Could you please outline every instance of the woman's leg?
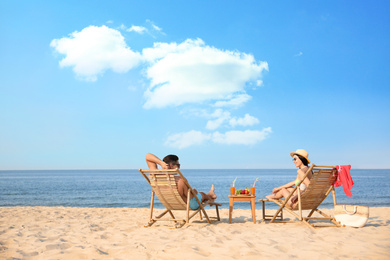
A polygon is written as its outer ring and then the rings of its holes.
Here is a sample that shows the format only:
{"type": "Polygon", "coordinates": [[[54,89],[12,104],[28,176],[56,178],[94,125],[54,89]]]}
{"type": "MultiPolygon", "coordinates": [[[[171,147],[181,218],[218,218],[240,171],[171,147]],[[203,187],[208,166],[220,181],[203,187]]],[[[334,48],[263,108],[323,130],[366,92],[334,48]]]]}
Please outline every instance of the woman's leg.
{"type": "Polygon", "coordinates": [[[283,195],[286,194],[287,194],[288,191],[288,195],[293,189],[294,188],[284,188],[280,190],[277,193],[268,195],[265,197],[268,199],[280,199],[286,196],[283,195]]]}
{"type": "MultiPolygon", "coordinates": [[[[292,200],[297,193],[297,191],[294,192],[294,193],[289,199],[287,203],[287,205],[290,205],[288,206],[293,207],[294,202],[293,204],[292,200]]],[[[291,193],[293,189],[292,187],[289,191],[288,188],[285,192],[284,190],[283,196],[285,199],[288,198],[288,197],[291,193]]]]}
{"type": "Polygon", "coordinates": [[[280,190],[277,192],[266,196],[267,199],[279,199],[283,197],[282,189],[283,190],[282,188],[281,190],[280,190]]]}

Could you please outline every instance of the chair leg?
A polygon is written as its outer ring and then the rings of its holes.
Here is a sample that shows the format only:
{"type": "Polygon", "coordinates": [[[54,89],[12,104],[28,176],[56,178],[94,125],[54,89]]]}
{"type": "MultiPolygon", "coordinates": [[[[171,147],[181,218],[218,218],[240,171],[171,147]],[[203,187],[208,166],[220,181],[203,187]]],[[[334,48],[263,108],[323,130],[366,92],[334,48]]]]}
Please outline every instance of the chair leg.
{"type": "Polygon", "coordinates": [[[260,201],[262,202],[262,218],[264,222],[265,220],[265,201],[264,200],[260,201]]]}
{"type": "Polygon", "coordinates": [[[220,218],[218,205],[215,205],[216,207],[217,220],[220,221],[220,218]]]}
{"type": "Polygon", "coordinates": [[[189,208],[190,202],[190,196],[191,192],[190,194],[190,189],[188,189],[187,198],[186,213],[186,223],[189,223],[190,216],[189,218],[190,210],[190,206],[189,208]]]}
{"type": "MultiPolygon", "coordinates": [[[[334,219],[335,218],[330,216],[318,209],[315,209],[311,211],[308,217],[303,218],[303,222],[313,228],[315,227],[316,223],[311,224],[308,222],[312,219],[323,220],[327,220],[331,222],[336,226],[338,227],[342,226],[334,219]],[[311,215],[315,212],[319,213],[322,217],[311,217],[311,215]]],[[[325,226],[333,226],[330,224],[326,225],[325,226]]],[[[325,225],[316,225],[319,226],[323,226],[325,225]]]]}
{"type": "Polygon", "coordinates": [[[152,190],[151,198],[150,211],[150,219],[154,218],[153,217],[153,213],[154,201],[155,194],[152,190]]]}
{"type": "Polygon", "coordinates": [[[280,212],[283,210],[284,206],[285,205],[281,206],[280,207],[275,214],[271,220],[270,223],[274,222],[274,221],[280,212]]]}
{"type": "Polygon", "coordinates": [[[151,196],[150,210],[149,221],[146,225],[143,226],[148,227],[149,227],[153,225],[153,224],[157,221],[153,220],[153,216],[154,200],[155,195],[154,191],[152,191],[151,196]]]}
{"type": "Polygon", "coordinates": [[[174,216],[172,211],[170,210],[168,210],[169,213],[173,220],[174,218],[175,220],[175,216],[174,216]]]}
{"type": "Polygon", "coordinates": [[[301,193],[299,185],[297,188],[298,199],[299,215],[299,220],[303,220],[302,216],[302,212],[301,199],[301,193]]]}
{"type": "Polygon", "coordinates": [[[308,215],[307,217],[311,217],[312,215],[316,210],[317,209],[312,209],[308,215]]]}
{"type": "Polygon", "coordinates": [[[304,218],[303,217],[302,222],[311,228],[314,229],[314,226],[313,225],[308,222],[310,221],[308,221],[304,218]]]}
{"type": "Polygon", "coordinates": [[[211,224],[211,222],[203,206],[201,205],[200,204],[201,210],[203,213],[208,223],[211,224]]]}
{"type": "Polygon", "coordinates": [[[330,221],[338,227],[342,226],[335,220],[335,218],[330,216],[318,209],[316,209],[316,211],[330,221]]]}
{"type": "Polygon", "coordinates": [[[172,212],[169,210],[165,210],[165,211],[160,214],[161,215],[156,216],[156,219],[162,218],[165,214],[166,216],[166,213],[170,213],[170,214],[173,219],[176,217],[174,217],[172,212]]]}

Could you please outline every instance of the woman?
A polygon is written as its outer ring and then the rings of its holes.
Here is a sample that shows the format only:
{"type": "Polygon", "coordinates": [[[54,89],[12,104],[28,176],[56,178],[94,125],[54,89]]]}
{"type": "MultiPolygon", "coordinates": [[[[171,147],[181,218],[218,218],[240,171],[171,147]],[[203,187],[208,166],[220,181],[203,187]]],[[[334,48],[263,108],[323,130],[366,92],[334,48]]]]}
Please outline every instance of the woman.
{"type": "MultiPolygon", "coordinates": [[[[267,199],[281,199],[282,197],[287,198],[291,193],[296,185],[302,180],[306,173],[308,169],[308,164],[311,162],[308,158],[308,154],[304,149],[299,149],[289,154],[293,157],[293,162],[298,169],[297,172],[297,177],[295,180],[276,188],[274,188],[271,195],[266,196],[267,199]]],[[[312,177],[312,173],[311,171],[300,185],[301,192],[305,191],[309,185],[312,177]]],[[[292,200],[295,195],[296,195],[296,191],[290,198],[287,204],[291,207],[295,206],[292,200]]]]}

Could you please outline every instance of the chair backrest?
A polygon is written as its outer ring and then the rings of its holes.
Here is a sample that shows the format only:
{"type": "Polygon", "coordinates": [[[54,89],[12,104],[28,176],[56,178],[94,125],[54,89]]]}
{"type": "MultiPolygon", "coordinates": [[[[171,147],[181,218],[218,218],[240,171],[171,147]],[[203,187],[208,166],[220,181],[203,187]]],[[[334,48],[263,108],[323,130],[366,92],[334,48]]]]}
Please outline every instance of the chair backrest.
{"type": "Polygon", "coordinates": [[[171,170],[140,170],[141,174],[144,176],[151,186],[160,201],[167,209],[172,210],[186,210],[187,206],[185,201],[183,200],[178,191],[176,179],[182,177],[182,176],[177,169],[171,170]]]}
{"type": "MultiPolygon", "coordinates": [[[[301,204],[302,210],[308,210],[317,208],[328,195],[332,189],[334,183],[337,177],[337,171],[336,167],[332,166],[319,166],[315,165],[312,169],[312,177],[310,180],[310,184],[306,190],[302,193],[301,198],[301,204]]],[[[297,204],[294,208],[298,208],[297,204]]]]}

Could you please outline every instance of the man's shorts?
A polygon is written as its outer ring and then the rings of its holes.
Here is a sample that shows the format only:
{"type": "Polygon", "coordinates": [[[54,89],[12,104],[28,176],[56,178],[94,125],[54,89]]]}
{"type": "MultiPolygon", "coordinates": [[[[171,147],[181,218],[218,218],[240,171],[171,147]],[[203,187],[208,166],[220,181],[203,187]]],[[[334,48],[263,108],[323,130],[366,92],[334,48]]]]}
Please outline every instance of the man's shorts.
{"type": "MultiPolygon", "coordinates": [[[[190,209],[195,210],[197,210],[199,208],[199,204],[194,196],[191,200],[190,198],[190,203],[189,205],[190,209]]],[[[200,202],[202,201],[202,197],[201,194],[198,193],[197,196],[200,202]]]]}

